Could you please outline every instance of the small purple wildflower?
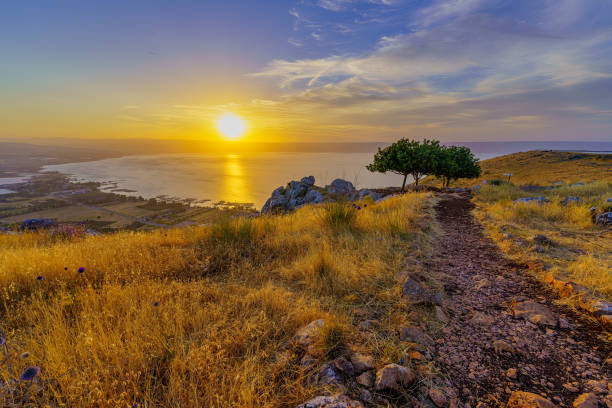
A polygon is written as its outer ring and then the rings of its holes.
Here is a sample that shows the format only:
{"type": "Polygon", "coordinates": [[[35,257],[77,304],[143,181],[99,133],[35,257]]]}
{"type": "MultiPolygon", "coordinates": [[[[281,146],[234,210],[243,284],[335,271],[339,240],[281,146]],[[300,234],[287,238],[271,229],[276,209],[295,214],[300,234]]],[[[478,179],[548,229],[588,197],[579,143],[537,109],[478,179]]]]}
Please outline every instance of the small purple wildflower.
{"type": "Polygon", "coordinates": [[[85,269],[84,267],[79,267],[78,269],[78,273],[80,274],[84,273],[85,269]]]}
{"type": "Polygon", "coordinates": [[[359,206],[357,206],[357,210],[360,210],[362,208],[359,206]]]}
{"type": "Polygon", "coordinates": [[[248,258],[249,256],[249,254],[248,253],[244,253],[243,256],[244,258],[248,258]]]}
{"type": "Polygon", "coordinates": [[[43,276],[40,275],[36,277],[36,280],[41,281],[43,280],[43,276]]]}
{"type": "Polygon", "coordinates": [[[364,204],[364,208],[367,207],[367,204],[364,204]]]}
{"type": "Polygon", "coordinates": [[[159,305],[159,301],[154,301],[153,304],[154,307],[158,307],[159,305]]]}
{"type": "Polygon", "coordinates": [[[64,267],[64,270],[67,271],[68,269],[68,267],[64,267]]]}
{"type": "Polygon", "coordinates": [[[35,366],[31,366],[26,368],[21,375],[20,378],[21,381],[32,381],[39,374],[40,368],[35,366]]]}
{"type": "Polygon", "coordinates": [[[0,336],[0,347],[4,346],[6,344],[6,340],[4,336],[0,336]]]}
{"type": "Polygon", "coordinates": [[[403,357],[402,357],[400,361],[400,364],[403,365],[405,361],[403,357]]]}
{"type": "Polygon", "coordinates": [[[132,404],[131,408],[139,408],[139,404],[137,403],[133,403],[135,404],[132,404]]]}

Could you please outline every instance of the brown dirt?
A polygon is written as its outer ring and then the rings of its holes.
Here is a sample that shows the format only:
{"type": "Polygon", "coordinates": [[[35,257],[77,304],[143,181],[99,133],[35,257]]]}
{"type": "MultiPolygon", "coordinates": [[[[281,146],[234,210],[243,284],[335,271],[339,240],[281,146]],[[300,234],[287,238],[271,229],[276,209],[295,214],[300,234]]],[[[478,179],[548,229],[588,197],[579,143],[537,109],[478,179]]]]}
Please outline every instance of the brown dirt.
{"type": "Polygon", "coordinates": [[[511,392],[518,390],[536,393],[548,398],[560,406],[570,406],[579,394],[603,386],[605,390],[599,394],[601,401],[612,396],[608,384],[611,380],[610,366],[605,363],[611,351],[606,334],[599,325],[565,307],[555,304],[555,296],[529,273],[527,266],[508,260],[491,239],[485,236],[482,226],[475,220],[471,212],[473,206],[468,195],[444,194],[437,206],[437,214],[444,233],[438,243],[434,257],[427,267],[432,275],[441,279],[445,289],[444,307],[450,317],[450,322],[434,334],[437,338],[434,354],[434,361],[445,377],[445,381],[458,395],[459,405],[475,407],[479,405],[493,407],[504,406],[511,392]],[[569,328],[545,328],[513,316],[514,303],[531,300],[547,305],[555,316],[568,320],[569,328]],[[492,346],[495,340],[502,340],[514,348],[515,352],[495,351],[492,346]],[[486,314],[492,321],[487,324],[478,324],[471,320],[477,312],[486,314]],[[516,379],[508,379],[505,372],[513,367],[518,373],[516,379]],[[562,386],[568,383],[577,383],[576,390],[570,391],[562,386]],[[478,283],[490,283],[479,288],[478,283]]]}

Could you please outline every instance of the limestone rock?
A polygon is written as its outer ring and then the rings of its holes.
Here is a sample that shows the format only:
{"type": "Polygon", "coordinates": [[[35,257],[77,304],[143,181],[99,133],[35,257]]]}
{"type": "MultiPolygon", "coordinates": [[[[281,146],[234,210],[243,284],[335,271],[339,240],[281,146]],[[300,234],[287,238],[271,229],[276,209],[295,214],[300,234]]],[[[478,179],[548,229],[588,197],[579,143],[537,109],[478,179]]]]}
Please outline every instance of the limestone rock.
{"type": "Polygon", "coordinates": [[[553,327],[557,326],[557,318],[547,306],[533,301],[525,301],[517,304],[514,309],[514,313],[515,317],[524,319],[536,324],[553,327]]]}
{"type": "Polygon", "coordinates": [[[314,382],[320,385],[340,384],[342,382],[342,378],[339,372],[333,364],[327,364],[322,367],[314,377],[314,382]]]}
{"type": "Polygon", "coordinates": [[[612,225],[612,212],[605,212],[597,216],[596,220],[596,224],[603,225],[605,226],[612,225]]]}
{"type": "Polygon", "coordinates": [[[363,408],[363,404],[358,401],[352,400],[345,395],[340,395],[338,396],[318,396],[312,399],[305,403],[298,405],[297,408],[363,408]]]}
{"type": "Polygon", "coordinates": [[[304,203],[311,204],[317,204],[323,202],[325,197],[318,191],[313,189],[308,192],[304,197],[304,203]]]}
{"type": "Polygon", "coordinates": [[[412,369],[395,364],[389,364],[378,370],[376,374],[375,387],[377,391],[391,390],[398,391],[404,387],[410,386],[416,379],[416,375],[412,369]]]}
{"type": "Polygon", "coordinates": [[[539,395],[527,392],[520,391],[516,391],[511,394],[506,408],[555,408],[557,406],[547,399],[539,395]]]}
{"type": "Polygon", "coordinates": [[[584,393],[577,397],[574,401],[572,405],[575,408],[599,408],[599,398],[593,393],[584,393]]]}
{"type": "Polygon", "coordinates": [[[309,186],[314,186],[315,182],[315,177],[313,176],[306,176],[308,177],[304,177],[299,181],[302,183],[309,186]]]}
{"type": "Polygon", "coordinates": [[[351,377],[355,375],[355,370],[353,364],[344,357],[342,356],[340,357],[339,357],[334,360],[334,364],[335,368],[342,372],[346,375],[351,377]]]}
{"type": "Polygon", "coordinates": [[[439,306],[435,306],[435,312],[436,318],[440,321],[445,324],[448,324],[450,320],[448,316],[443,309],[439,306]]]}
{"type": "Polygon", "coordinates": [[[331,184],[326,186],[326,190],[328,194],[350,194],[354,192],[355,188],[351,182],[341,179],[334,179],[331,184]]]}

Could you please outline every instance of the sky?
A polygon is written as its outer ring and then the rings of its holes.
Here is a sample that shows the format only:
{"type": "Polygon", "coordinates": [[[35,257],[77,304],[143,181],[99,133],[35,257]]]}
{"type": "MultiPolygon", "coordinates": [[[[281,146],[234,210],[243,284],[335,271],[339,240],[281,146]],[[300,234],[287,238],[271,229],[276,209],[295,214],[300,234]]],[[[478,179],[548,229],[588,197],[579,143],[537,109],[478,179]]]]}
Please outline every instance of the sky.
{"type": "Polygon", "coordinates": [[[248,128],[243,141],[335,142],[392,141],[400,137],[438,139],[444,141],[528,140],[533,141],[612,140],[612,2],[608,0],[239,0],[134,0],[126,1],[25,0],[1,2],[0,8],[0,138],[142,138],[191,139],[214,143],[222,140],[214,121],[228,111],[245,118],[248,128]]]}

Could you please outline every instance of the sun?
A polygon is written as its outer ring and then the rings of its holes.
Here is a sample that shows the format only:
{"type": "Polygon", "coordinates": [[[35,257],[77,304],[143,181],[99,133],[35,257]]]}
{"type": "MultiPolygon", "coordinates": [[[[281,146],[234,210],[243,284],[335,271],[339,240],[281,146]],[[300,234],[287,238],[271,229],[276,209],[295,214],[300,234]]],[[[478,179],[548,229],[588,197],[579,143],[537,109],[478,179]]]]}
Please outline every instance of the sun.
{"type": "Polygon", "coordinates": [[[244,120],[240,117],[234,114],[230,113],[226,113],[221,117],[217,121],[217,126],[218,130],[222,133],[225,138],[234,140],[240,138],[244,133],[246,129],[246,124],[244,120]]]}

